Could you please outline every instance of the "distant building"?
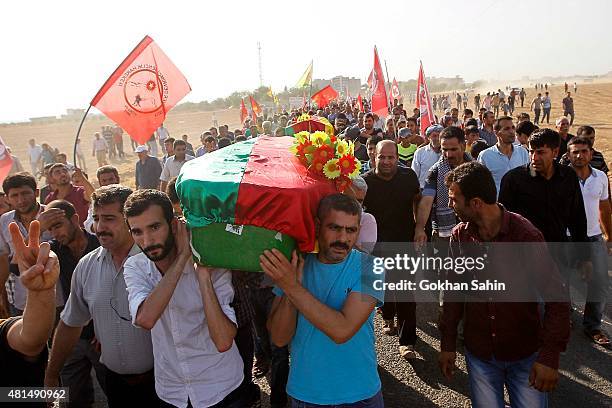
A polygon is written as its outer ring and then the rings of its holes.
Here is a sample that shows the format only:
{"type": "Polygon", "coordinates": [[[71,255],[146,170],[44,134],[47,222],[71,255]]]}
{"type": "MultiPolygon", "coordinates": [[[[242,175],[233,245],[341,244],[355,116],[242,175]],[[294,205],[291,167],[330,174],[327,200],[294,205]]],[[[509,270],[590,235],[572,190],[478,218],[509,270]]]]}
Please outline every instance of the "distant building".
{"type": "Polygon", "coordinates": [[[84,109],[67,109],[65,114],[61,115],[62,120],[63,119],[80,119],[84,115],[85,111],[84,109]]]}
{"type": "Polygon", "coordinates": [[[321,89],[328,85],[330,85],[339,93],[341,97],[346,97],[347,93],[354,97],[360,93],[361,87],[361,80],[358,78],[341,76],[337,76],[330,79],[313,79],[312,86],[317,89],[321,89]]]}
{"type": "Polygon", "coordinates": [[[51,122],[56,120],[58,119],[54,116],[46,116],[42,117],[37,117],[29,118],[29,121],[33,123],[44,123],[51,122]]]}

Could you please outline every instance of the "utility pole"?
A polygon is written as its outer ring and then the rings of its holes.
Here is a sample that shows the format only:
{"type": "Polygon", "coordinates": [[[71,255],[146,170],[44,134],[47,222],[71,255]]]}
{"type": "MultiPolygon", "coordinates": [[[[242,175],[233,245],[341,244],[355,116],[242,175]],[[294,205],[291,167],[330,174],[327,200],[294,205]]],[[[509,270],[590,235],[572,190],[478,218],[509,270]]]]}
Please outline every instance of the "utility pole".
{"type": "Polygon", "coordinates": [[[263,87],[263,80],[262,65],[261,50],[261,46],[260,42],[257,42],[258,54],[258,59],[259,77],[260,87],[263,87]]]}

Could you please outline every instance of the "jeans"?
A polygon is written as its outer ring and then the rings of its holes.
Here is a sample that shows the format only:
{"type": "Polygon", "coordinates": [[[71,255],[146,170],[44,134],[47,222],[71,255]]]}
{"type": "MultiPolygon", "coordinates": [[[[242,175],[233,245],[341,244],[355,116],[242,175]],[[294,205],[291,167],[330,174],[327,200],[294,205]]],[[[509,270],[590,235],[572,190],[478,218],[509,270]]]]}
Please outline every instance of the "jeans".
{"type": "Polygon", "coordinates": [[[539,124],[540,112],[542,111],[539,109],[534,109],[534,124],[539,124]]]}
{"type": "Polygon", "coordinates": [[[543,108],[542,123],[543,123],[546,118],[546,121],[548,125],[550,122],[550,113],[551,109],[550,107],[546,108],[547,107],[543,108]]]}
{"type": "Polygon", "coordinates": [[[97,379],[105,393],[105,377],[105,372],[106,368],[99,362],[99,353],[96,352],[94,346],[90,343],[91,339],[85,339],[81,338],[78,341],[63,368],[60,374],[62,386],[70,388],[70,398],[69,407],[87,407],[92,405],[94,401],[94,393],[93,382],[91,374],[91,367],[95,369],[97,379]]]}
{"type": "Polygon", "coordinates": [[[591,245],[592,275],[587,287],[587,300],[585,305],[583,325],[586,330],[597,330],[601,329],[602,318],[605,309],[608,292],[609,283],[608,268],[608,261],[607,246],[601,234],[589,238],[591,245]]]}
{"type": "Polygon", "coordinates": [[[321,408],[325,407],[330,408],[384,408],[384,403],[382,393],[380,390],[377,394],[370,398],[353,403],[348,403],[328,405],[323,405],[313,404],[301,401],[291,398],[291,408],[321,408]]]}
{"type": "Polygon", "coordinates": [[[529,386],[529,377],[532,366],[537,357],[536,353],[522,360],[507,362],[497,361],[494,357],[491,361],[481,360],[466,350],[466,361],[468,371],[472,408],[504,408],[504,384],[507,388],[512,408],[547,408],[547,394],[539,391],[529,386]]]}

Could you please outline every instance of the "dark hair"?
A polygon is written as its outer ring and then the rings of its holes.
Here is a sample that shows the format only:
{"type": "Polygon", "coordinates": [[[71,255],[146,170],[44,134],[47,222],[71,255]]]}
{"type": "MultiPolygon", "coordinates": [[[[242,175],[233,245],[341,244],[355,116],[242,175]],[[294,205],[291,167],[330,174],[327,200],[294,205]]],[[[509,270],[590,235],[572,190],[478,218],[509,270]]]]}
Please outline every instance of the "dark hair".
{"type": "Polygon", "coordinates": [[[52,208],[56,208],[64,211],[64,214],[67,219],[73,218],[72,217],[75,213],[76,215],[76,210],[73,204],[68,201],[62,199],[58,199],[53,201],[46,205],[45,210],[45,211],[52,208]]]}
{"type": "Polygon", "coordinates": [[[65,164],[61,163],[54,163],[49,169],[49,174],[52,174],[54,170],[59,168],[66,169],[67,169],[65,164]]]}
{"type": "Polygon", "coordinates": [[[226,137],[223,137],[219,139],[218,144],[218,148],[220,149],[225,147],[231,145],[231,141],[230,139],[226,137]]]}
{"type": "Polygon", "coordinates": [[[413,123],[418,124],[417,119],[413,117],[409,117],[407,118],[406,119],[406,123],[409,122],[415,122],[413,123]]]}
{"type": "Polygon", "coordinates": [[[367,118],[375,119],[373,118],[373,114],[370,112],[366,113],[364,116],[364,121],[367,118]]]}
{"type": "Polygon", "coordinates": [[[539,128],[530,121],[522,121],[517,125],[516,129],[516,133],[523,134],[529,136],[535,131],[535,130],[539,128]]]}
{"type": "Polygon", "coordinates": [[[96,177],[99,179],[102,174],[107,174],[111,173],[114,174],[119,180],[119,174],[117,168],[111,165],[107,165],[97,168],[96,177]]]}
{"type": "Polygon", "coordinates": [[[321,221],[333,210],[340,211],[352,215],[358,215],[360,221],[362,209],[359,203],[353,198],[341,193],[336,193],[324,197],[319,203],[317,214],[317,218],[321,221]]]}
{"type": "Polygon", "coordinates": [[[367,146],[373,145],[376,146],[379,142],[383,140],[383,139],[381,136],[377,135],[373,135],[367,140],[366,145],[367,146]]]}
{"type": "Polygon", "coordinates": [[[174,210],[170,199],[167,194],[155,189],[145,189],[141,190],[137,190],[128,197],[125,203],[123,211],[125,219],[129,226],[128,218],[140,215],[146,210],[155,205],[161,207],[166,221],[170,224],[170,223],[174,217],[174,210]]]}
{"type": "Polygon", "coordinates": [[[185,146],[186,148],[186,142],[182,140],[178,139],[176,140],[175,140],[173,144],[173,148],[176,149],[177,146],[185,146]]]}
{"type": "Polygon", "coordinates": [[[440,140],[446,139],[447,140],[452,138],[456,138],[460,144],[465,142],[465,136],[464,132],[461,128],[454,126],[450,126],[445,128],[444,128],[440,134],[440,140]]]}
{"type": "MultiPolygon", "coordinates": [[[[246,136],[242,135],[239,135],[235,137],[235,142],[240,142],[245,141],[247,140],[246,136]]],[[[230,139],[226,138],[224,139],[228,139],[228,140],[230,139]]]]}
{"type": "Polygon", "coordinates": [[[488,168],[476,161],[471,161],[463,164],[450,171],[446,176],[444,184],[448,187],[454,183],[458,185],[464,197],[467,203],[472,199],[479,198],[487,204],[492,204],[496,203],[497,193],[495,182],[491,173],[488,168]]]}
{"type": "Polygon", "coordinates": [[[505,121],[509,120],[509,121],[513,122],[513,118],[509,116],[502,116],[498,118],[497,118],[494,125],[494,130],[497,131],[501,130],[501,121],[505,121]]]}
{"type": "Polygon", "coordinates": [[[480,139],[475,142],[474,143],[471,147],[470,152],[470,156],[471,154],[472,158],[477,158],[480,153],[481,152],[489,147],[485,140],[480,139]]]}
{"type": "Polygon", "coordinates": [[[164,140],[164,144],[169,144],[167,143],[174,144],[175,140],[175,138],[171,137],[169,137],[164,140]]]}
{"type": "Polygon", "coordinates": [[[341,112],[337,114],[336,119],[341,119],[348,120],[345,114],[341,112]]]}
{"type": "Polygon", "coordinates": [[[204,138],[204,143],[216,142],[217,139],[213,136],[209,134],[209,135],[204,138]]]}
{"type": "Polygon", "coordinates": [[[467,108],[465,109],[464,110],[464,115],[473,115],[474,113],[471,109],[467,108]]]}
{"type": "Polygon", "coordinates": [[[576,133],[578,137],[579,136],[582,136],[582,134],[587,134],[591,135],[592,133],[594,136],[595,132],[595,129],[591,126],[587,125],[583,125],[578,128],[576,133]]]}
{"type": "Polygon", "coordinates": [[[559,148],[560,144],[560,136],[558,132],[554,130],[548,128],[544,128],[536,131],[530,135],[528,140],[528,144],[536,148],[548,147],[552,149],[559,148]]]}
{"type": "Polygon", "coordinates": [[[166,188],[166,193],[168,196],[172,204],[178,204],[180,201],[178,195],[176,191],[176,185],[177,177],[172,177],[169,181],[166,188]]]}
{"type": "Polygon", "coordinates": [[[465,125],[466,127],[473,126],[477,128],[478,128],[478,121],[474,118],[469,118],[465,123],[465,125]]]}
{"type": "Polygon", "coordinates": [[[21,172],[7,177],[3,182],[2,187],[5,194],[8,195],[11,188],[30,187],[34,191],[36,191],[37,185],[35,178],[29,173],[25,172],[21,172]]]}
{"type": "Polygon", "coordinates": [[[467,137],[468,134],[475,133],[479,133],[479,130],[477,126],[475,125],[470,125],[465,127],[464,132],[467,137]]]}
{"type": "Polygon", "coordinates": [[[113,184],[114,185],[104,186],[99,188],[94,191],[91,197],[91,201],[94,208],[111,204],[116,203],[120,203],[120,212],[122,212],[126,201],[130,194],[132,194],[132,189],[121,185],[113,184]]]}
{"type": "Polygon", "coordinates": [[[590,149],[591,147],[592,149],[592,144],[591,140],[585,137],[580,136],[576,136],[572,138],[567,142],[568,151],[570,145],[579,145],[577,144],[584,145],[588,145],[590,149]]]}

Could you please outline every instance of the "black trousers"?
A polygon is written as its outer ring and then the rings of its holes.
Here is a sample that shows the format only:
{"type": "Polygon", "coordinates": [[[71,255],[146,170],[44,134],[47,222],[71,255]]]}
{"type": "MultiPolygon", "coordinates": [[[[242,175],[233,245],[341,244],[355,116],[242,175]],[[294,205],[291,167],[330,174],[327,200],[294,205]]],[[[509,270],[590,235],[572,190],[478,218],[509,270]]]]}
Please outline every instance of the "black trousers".
{"type": "Polygon", "coordinates": [[[163,402],[156,394],[155,387],[154,372],[151,370],[143,374],[131,375],[124,375],[116,373],[106,367],[106,390],[109,408],[115,408],[136,406],[149,407],[161,407],[163,402]]]}
{"type": "MultiPolygon", "coordinates": [[[[416,333],[416,302],[397,302],[384,300],[386,301],[382,307],[382,316],[384,320],[392,320],[396,314],[397,316],[397,325],[399,332],[399,346],[415,345],[417,336],[416,333]]],[[[394,297],[394,293],[388,293],[387,296],[394,297]]]]}

